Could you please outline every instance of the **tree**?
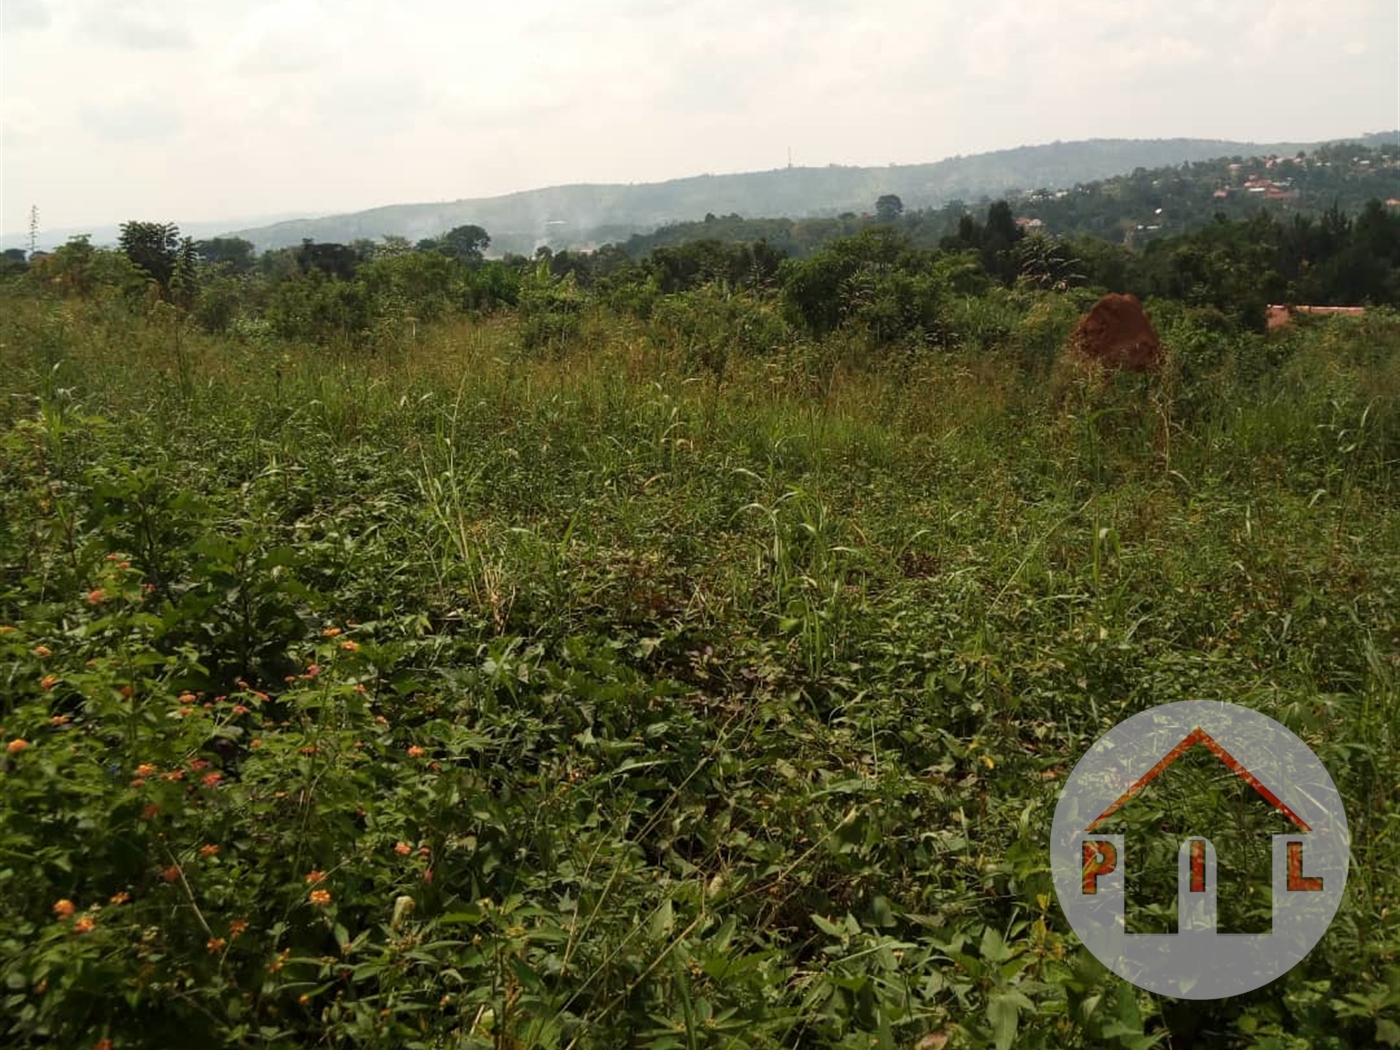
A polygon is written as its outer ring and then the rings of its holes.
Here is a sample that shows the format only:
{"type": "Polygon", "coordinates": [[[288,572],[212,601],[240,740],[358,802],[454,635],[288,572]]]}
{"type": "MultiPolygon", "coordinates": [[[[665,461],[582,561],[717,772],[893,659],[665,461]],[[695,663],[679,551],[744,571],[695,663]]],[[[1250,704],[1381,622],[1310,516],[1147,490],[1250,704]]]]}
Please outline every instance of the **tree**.
{"type": "Polygon", "coordinates": [[[877,221],[888,223],[896,222],[905,210],[902,200],[896,194],[885,194],[878,198],[876,205],[876,215],[877,221]]]}
{"type": "Polygon", "coordinates": [[[239,274],[251,272],[255,265],[256,250],[254,245],[245,239],[234,237],[216,237],[195,242],[195,249],[202,260],[211,265],[226,265],[231,272],[239,274]]]}
{"type": "Polygon", "coordinates": [[[158,283],[163,291],[167,290],[176,265],[180,244],[180,236],[178,225],[167,223],[128,221],[120,227],[119,248],[137,266],[158,283]]]}
{"type": "Polygon", "coordinates": [[[302,273],[308,273],[313,269],[318,270],[328,276],[349,280],[353,278],[359,259],[354,249],[346,245],[332,242],[317,243],[308,238],[303,240],[301,248],[297,252],[297,264],[302,273]]]}
{"type": "Polygon", "coordinates": [[[462,262],[477,263],[482,262],[484,250],[490,245],[490,238],[486,231],[480,226],[468,224],[453,228],[439,238],[436,247],[439,252],[462,262]]]}

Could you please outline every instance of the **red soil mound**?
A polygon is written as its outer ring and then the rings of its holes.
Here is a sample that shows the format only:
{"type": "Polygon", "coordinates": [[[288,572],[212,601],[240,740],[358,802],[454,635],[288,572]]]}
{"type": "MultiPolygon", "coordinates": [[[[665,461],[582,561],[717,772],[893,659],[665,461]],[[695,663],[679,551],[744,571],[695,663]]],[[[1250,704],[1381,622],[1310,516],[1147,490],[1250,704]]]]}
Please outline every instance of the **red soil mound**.
{"type": "Polygon", "coordinates": [[[1139,372],[1155,371],[1162,365],[1164,352],[1160,339],[1137,298],[1127,294],[1110,294],[1100,299],[1080,321],[1070,337],[1069,344],[1072,349],[1109,367],[1139,372]]]}

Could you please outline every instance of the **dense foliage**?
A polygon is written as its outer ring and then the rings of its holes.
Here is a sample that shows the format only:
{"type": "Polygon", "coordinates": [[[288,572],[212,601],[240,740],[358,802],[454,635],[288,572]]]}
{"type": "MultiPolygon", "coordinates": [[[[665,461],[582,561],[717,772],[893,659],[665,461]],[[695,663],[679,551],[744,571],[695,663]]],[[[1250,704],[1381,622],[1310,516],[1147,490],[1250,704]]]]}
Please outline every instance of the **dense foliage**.
{"type": "MultiPolygon", "coordinates": [[[[10,275],[0,290],[0,881],[0,1040],[11,1047],[771,1047],[1326,1049],[1400,1043],[1400,801],[1393,772],[1400,761],[1400,314],[1385,308],[1263,335],[1244,324],[1262,289],[1237,275],[1272,272],[1274,220],[1230,221],[1139,256],[1022,236],[1003,207],[950,229],[946,248],[916,245],[891,221],[785,260],[769,245],[713,240],[634,258],[619,250],[481,261],[470,230],[450,244],[307,245],[253,257],[237,243],[199,244],[192,288],[80,239],[10,275]],[[1140,992],[1104,971],[1064,925],[1050,884],[1046,843],[1059,785],[1084,749],[1115,722],[1154,703],[1219,698],[1265,710],[1315,747],[1347,801],[1354,865],[1338,920],[1305,962],[1249,997],[1187,1004],[1140,992]],[[1071,326],[1104,286],[1188,276],[1146,303],[1172,355],[1169,371],[1149,381],[1080,371],[1060,353],[1071,326]]],[[[1366,214],[1319,224],[1305,280],[1364,261],[1394,288],[1393,229],[1366,214]]]]}

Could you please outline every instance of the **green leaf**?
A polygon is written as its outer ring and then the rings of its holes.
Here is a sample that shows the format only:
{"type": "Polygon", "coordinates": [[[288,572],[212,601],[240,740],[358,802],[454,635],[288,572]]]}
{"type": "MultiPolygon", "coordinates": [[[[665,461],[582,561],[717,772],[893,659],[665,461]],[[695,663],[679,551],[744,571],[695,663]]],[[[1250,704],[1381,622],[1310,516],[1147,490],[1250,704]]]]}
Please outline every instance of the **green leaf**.
{"type": "Polygon", "coordinates": [[[987,1015],[992,1027],[996,1050],[1010,1050],[1015,1040],[1019,1017],[1018,1005],[1010,995],[994,995],[988,1002],[987,1015]]]}

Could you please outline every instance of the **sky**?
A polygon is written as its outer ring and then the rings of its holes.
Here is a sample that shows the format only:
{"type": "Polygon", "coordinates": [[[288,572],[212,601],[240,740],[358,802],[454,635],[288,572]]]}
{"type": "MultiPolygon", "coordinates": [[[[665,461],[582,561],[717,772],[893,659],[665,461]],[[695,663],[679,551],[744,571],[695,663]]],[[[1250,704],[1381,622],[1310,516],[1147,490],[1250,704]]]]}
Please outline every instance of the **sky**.
{"type": "Polygon", "coordinates": [[[190,222],[333,213],[387,204],[480,197],[563,183],[652,181],[695,174],[757,170],[796,165],[917,163],[1026,144],[1099,137],[1188,137],[1308,142],[1400,127],[1400,0],[599,0],[482,2],[451,0],[0,0],[4,31],[0,47],[0,224],[5,235],[26,231],[32,204],[48,229],[135,219],[190,222]]]}

